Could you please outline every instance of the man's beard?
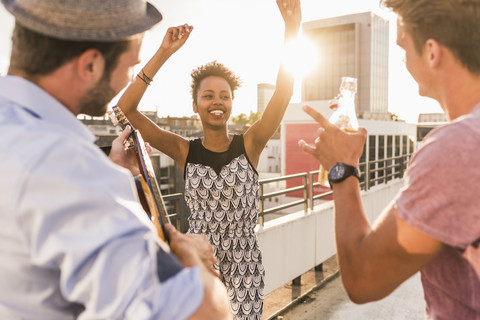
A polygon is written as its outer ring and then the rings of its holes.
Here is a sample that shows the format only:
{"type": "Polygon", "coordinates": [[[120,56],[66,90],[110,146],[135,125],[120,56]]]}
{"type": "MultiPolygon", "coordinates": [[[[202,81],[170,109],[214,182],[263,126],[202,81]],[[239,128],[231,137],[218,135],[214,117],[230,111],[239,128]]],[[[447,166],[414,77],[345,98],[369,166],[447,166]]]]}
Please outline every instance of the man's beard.
{"type": "Polygon", "coordinates": [[[106,76],[105,73],[95,86],[91,89],[80,99],[79,104],[79,108],[80,114],[85,114],[91,116],[104,116],[107,110],[108,104],[115,96],[116,94],[115,90],[112,89],[110,85],[110,76],[106,76]]]}

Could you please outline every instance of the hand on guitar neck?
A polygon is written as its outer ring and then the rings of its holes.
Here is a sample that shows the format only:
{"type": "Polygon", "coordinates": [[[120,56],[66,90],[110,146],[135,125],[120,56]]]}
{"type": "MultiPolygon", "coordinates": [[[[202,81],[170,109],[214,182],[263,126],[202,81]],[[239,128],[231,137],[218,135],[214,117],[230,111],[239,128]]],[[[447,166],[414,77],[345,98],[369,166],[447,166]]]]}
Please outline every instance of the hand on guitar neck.
{"type": "Polygon", "coordinates": [[[157,182],[149,154],[151,147],[143,141],[140,133],[134,129],[120,109],[115,106],[110,116],[114,125],[120,125],[124,130],[118,138],[117,143],[112,144],[112,151],[116,151],[109,157],[116,163],[130,170],[134,175],[140,202],[154,224],[160,238],[165,241],[169,242],[168,236],[164,228],[165,224],[171,223],[166,210],[159,186],[157,182]],[[135,158],[130,155],[127,153],[135,153],[135,158]],[[114,149],[114,148],[123,149],[123,151],[114,149]]]}
{"type": "MultiPolygon", "coordinates": [[[[132,130],[128,125],[112,143],[112,147],[108,156],[113,162],[127,169],[131,172],[134,177],[141,174],[137,159],[136,152],[133,148],[126,148],[125,146],[126,142],[129,137],[132,130]]],[[[145,148],[148,154],[150,154],[152,150],[151,146],[145,141],[145,148]]]]}

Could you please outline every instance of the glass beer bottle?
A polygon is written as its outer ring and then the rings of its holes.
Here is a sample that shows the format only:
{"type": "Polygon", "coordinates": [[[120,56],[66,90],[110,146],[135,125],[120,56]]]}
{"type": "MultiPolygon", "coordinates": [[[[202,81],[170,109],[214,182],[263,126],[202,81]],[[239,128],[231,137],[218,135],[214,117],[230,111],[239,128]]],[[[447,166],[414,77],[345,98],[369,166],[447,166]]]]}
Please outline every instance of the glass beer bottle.
{"type": "MultiPolygon", "coordinates": [[[[343,77],[339,90],[340,92],[334,99],[330,101],[330,108],[334,110],[328,121],[347,133],[354,133],[358,131],[358,123],[355,106],[355,96],[357,89],[357,79],[350,77],[343,77]]],[[[328,171],[320,165],[318,180],[319,183],[324,186],[329,186],[328,179],[328,171]]]]}

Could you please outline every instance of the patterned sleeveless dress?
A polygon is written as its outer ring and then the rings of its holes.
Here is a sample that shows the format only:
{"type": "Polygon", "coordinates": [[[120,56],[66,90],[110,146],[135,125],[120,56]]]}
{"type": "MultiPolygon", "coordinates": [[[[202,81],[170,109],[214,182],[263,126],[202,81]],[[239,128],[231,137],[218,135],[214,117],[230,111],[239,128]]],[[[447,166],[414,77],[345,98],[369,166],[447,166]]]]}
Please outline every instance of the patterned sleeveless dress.
{"type": "Polygon", "coordinates": [[[245,153],[243,135],[235,135],[227,151],[218,153],[204,148],[200,138],[190,141],[190,147],[185,166],[184,176],[185,180],[185,199],[191,211],[188,233],[206,234],[215,250],[217,261],[216,267],[220,272],[220,278],[225,285],[231,302],[231,307],[235,320],[252,319],[262,319],[264,279],[265,272],[262,263],[262,257],[254,231],[258,218],[259,185],[258,180],[258,174],[251,164],[245,153]]]}

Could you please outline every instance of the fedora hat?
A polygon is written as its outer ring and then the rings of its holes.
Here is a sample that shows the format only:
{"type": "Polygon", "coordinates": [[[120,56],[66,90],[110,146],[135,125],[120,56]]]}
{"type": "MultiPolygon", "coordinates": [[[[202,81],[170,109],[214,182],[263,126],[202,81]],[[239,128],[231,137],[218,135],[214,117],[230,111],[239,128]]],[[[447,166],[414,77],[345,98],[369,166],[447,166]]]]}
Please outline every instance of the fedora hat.
{"type": "Polygon", "coordinates": [[[144,32],[162,20],[162,15],[156,8],[145,0],[1,0],[6,9],[15,16],[16,22],[27,28],[50,37],[67,40],[82,41],[114,41],[124,39],[132,35],[144,32]]]}

